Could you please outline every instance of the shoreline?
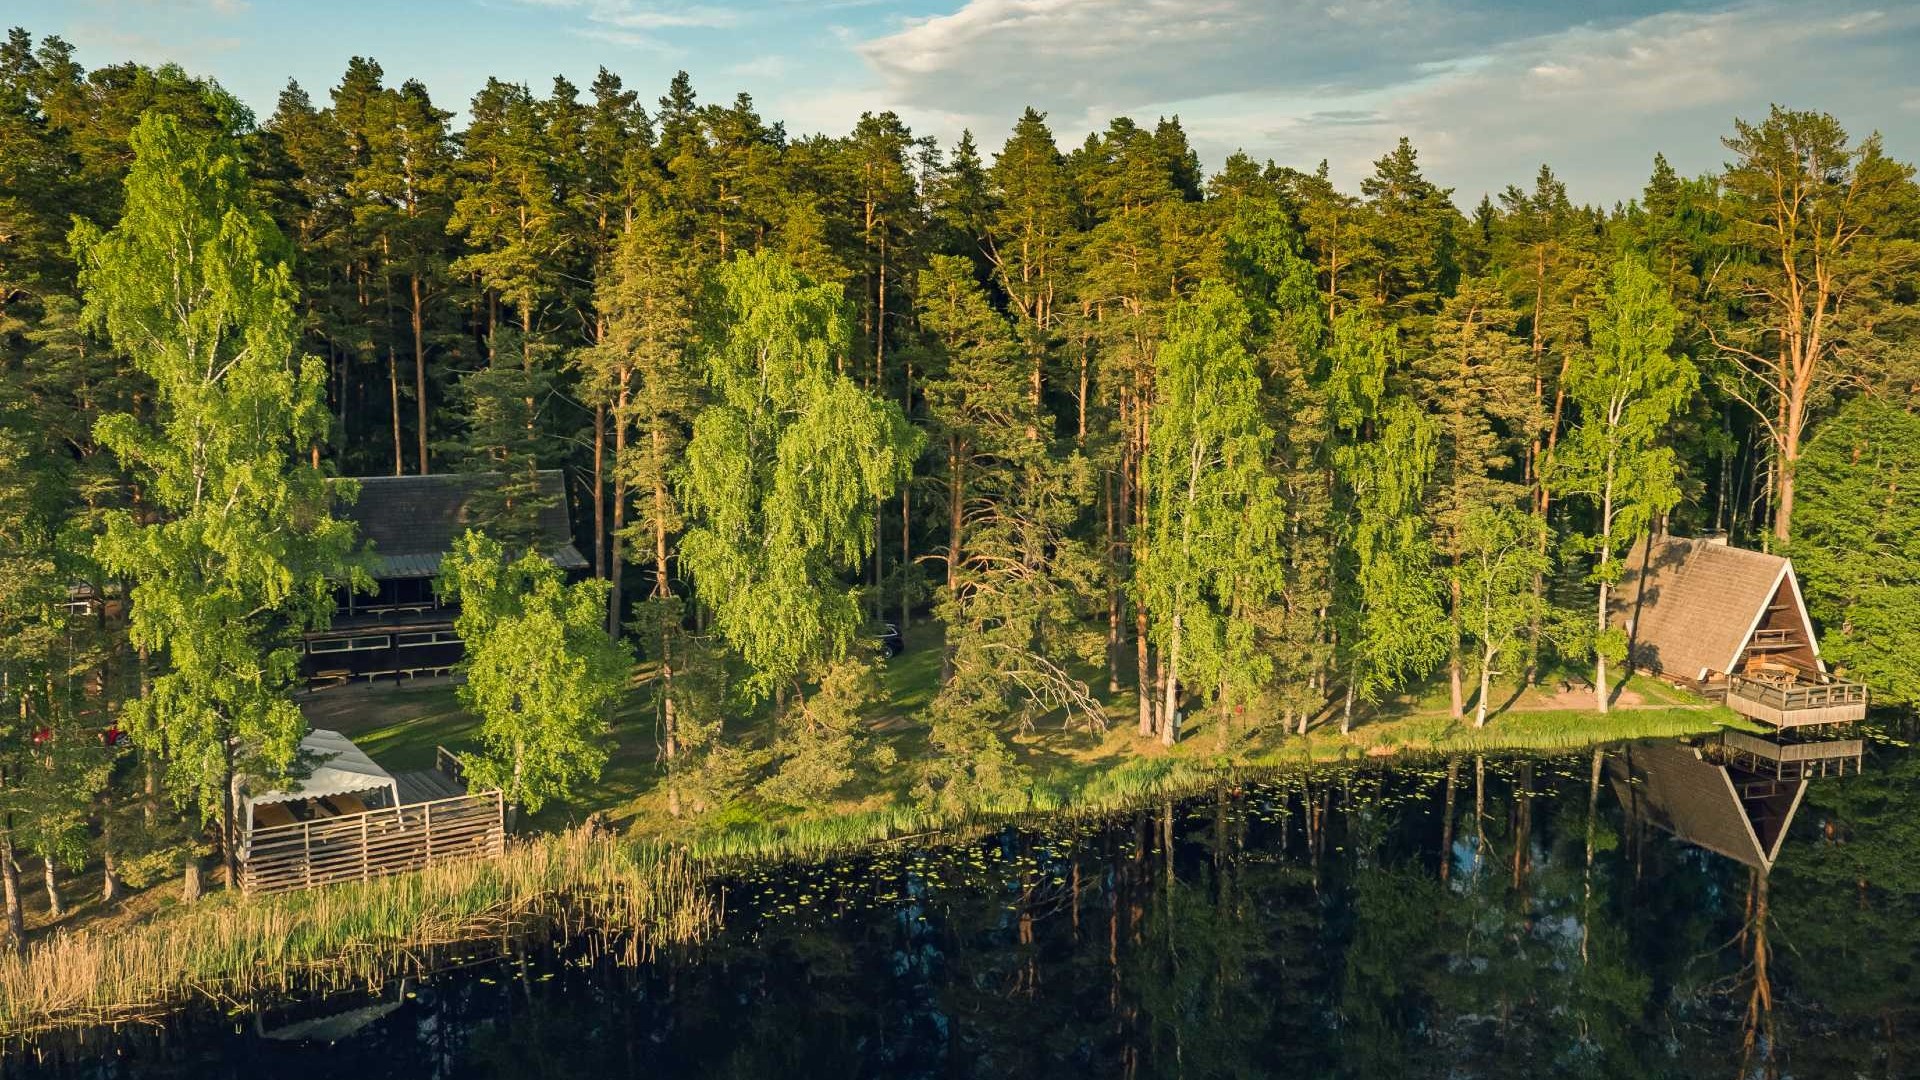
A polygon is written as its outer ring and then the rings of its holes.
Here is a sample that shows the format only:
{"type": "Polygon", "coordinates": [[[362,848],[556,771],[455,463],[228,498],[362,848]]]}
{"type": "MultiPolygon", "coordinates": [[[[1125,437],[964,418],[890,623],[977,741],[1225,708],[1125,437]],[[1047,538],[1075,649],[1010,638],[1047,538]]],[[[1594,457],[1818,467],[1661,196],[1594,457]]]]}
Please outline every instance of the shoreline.
{"type": "Polygon", "coordinates": [[[56,930],[30,942],[24,955],[0,956],[0,1040],[13,1042],[64,1030],[155,1021],[201,998],[244,1012],[246,995],[299,993],[380,982],[422,969],[435,950],[511,931],[529,921],[559,917],[593,920],[624,935],[635,961],[663,946],[697,943],[723,923],[708,886],[744,862],[820,862],[880,846],[1058,815],[1108,816],[1160,800],[1191,797],[1238,777],[1481,753],[1553,754],[1636,739],[1696,737],[1729,727],[1730,711],[1685,705],[1608,714],[1509,713],[1481,730],[1420,716],[1373,722],[1342,737],[1334,727],[1234,756],[1193,751],[1142,756],[1035,778],[1023,802],[934,812],[897,802],[860,810],[788,814],[766,821],[664,834],[638,816],[617,839],[591,824],[516,838],[500,860],[457,864],[326,889],[249,898],[222,890],[191,906],[175,903],[138,922],[56,930]]]}

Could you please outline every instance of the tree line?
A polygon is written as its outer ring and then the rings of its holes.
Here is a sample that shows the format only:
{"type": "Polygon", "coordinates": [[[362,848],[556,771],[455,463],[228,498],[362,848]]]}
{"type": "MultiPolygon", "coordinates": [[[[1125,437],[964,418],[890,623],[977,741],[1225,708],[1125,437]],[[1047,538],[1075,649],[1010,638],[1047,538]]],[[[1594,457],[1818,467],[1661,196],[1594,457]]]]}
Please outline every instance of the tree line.
{"type": "Polygon", "coordinates": [[[17,852],[40,856],[52,896],[58,867],[104,851],[109,883],[151,877],[230,811],[233,776],[287,770],[304,727],[291,701],[297,634],[325,623],[337,583],[367,584],[337,477],[481,470],[497,477],[441,588],[466,600],[467,702],[482,718],[490,772],[528,805],[567,791],[634,656],[652,670],[672,810],[700,814],[747,793],[784,805],[820,802],[860,770],[899,768],[865,738],[876,624],[930,625],[943,653],[917,792],[931,804],[1019,789],[1008,731],[1044,721],[1104,729],[1124,700],[1140,737],[1172,744],[1202,714],[1224,754],[1256,732],[1352,723],[1372,706],[1438,677],[1455,718],[1486,722],[1493,680],[1581,667],[1603,711],[1626,650],[1604,614],[1626,548],[1655,527],[1726,534],[1798,559],[1828,655],[1896,702],[1920,695],[1904,629],[1920,611],[1920,517],[1907,480],[1920,465],[1913,318],[1920,215],[1913,170],[1826,114],[1783,109],[1732,125],[1725,168],[1690,179],[1657,157],[1641,197],[1609,208],[1577,205],[1550,168],[1463,211],[1402,138],[1352,194],[1327,174],[1233,155],[1209,176],[1176,119],[1114,121],[1068,152],[1033,108],[997,150],[917,136],[893,113],[864,114],[846,136],[793,136],[742,96],[707,104],[682,72],[652,107],[604,68],[588,89],[487,81],[458,127],[423,85],[356,57],[322,102],[291,82],[266,119],[178,67],[80,67],[67,43],[14,30],[0,49],[0,862],[17,930],[17,852]],[[595,578],[577,596],[528,560],[543,468],[565,468],[595,578]],[[88,734],[122,724],[135,735],[137,762],[88,734]],[[770,728],[725,724],[766,702],[770,728]]]}

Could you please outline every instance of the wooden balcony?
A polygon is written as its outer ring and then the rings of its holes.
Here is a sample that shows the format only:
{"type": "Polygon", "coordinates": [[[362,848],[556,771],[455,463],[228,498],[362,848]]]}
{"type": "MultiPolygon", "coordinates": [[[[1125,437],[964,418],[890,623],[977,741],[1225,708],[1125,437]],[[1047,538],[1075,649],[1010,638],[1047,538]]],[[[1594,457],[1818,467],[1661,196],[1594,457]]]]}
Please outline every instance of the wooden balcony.
{"type": "Polygon", "coordinates": [[[1801,685],[1785,685],[1733,675],[1728,681],[1726,704],[1736,712],[1783,729],[1854,722],[1865,719],[1868,701],[1867,687],[1859,683],[1841,682],[1801,685]]]}

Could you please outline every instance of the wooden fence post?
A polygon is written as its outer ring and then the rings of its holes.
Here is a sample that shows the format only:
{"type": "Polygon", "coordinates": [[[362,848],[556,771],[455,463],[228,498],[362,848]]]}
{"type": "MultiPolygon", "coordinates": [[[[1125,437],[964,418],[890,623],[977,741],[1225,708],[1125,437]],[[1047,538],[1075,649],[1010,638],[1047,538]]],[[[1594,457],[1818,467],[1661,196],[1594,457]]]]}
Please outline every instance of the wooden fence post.
{"type": "Polygon", "coordinates": [[[432,866],[434,857],[433,842],[432,802],[423,803],[425,843],[425,866],[432,866]]]}
{"type": "Polygon", "coordinates": [[[303,887],[312,888],[311,819],[303,823],[303,887]]]}
{"type": "Polygon", "coordinates": [[[369,846],[369,814],[361,813],[360,830],[361,877],[363,882],[370,878],[370,872],[369,861],[370,857],[369,846]]]}

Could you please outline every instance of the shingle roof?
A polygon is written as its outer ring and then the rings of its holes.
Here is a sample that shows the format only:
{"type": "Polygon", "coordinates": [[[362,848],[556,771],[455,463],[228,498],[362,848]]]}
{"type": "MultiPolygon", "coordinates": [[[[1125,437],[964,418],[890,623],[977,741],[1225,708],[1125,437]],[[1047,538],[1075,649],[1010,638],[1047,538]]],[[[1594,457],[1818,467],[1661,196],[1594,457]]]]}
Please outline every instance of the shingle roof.
{"type": "Polygon", "coordinates": [[[1628,555],[1609,607],[1612,625],[1630,630],[1634,666],[1689,680],[1700,679],[1703,671],[1727,672],[1775,592],[1782,573],[1791,570],[1786,559],[1709,540],[1668,536],[1639,542],[1628,555]],[[1640,588],[1644,567],[1645,589],[1640,588]]]}
{"type": "MultiPolygon", "coordinates": [[[[361,536],[375,555],[374,576],[378,579],[435,577],[442,558],[467,527],[472,494],[493,479],[487,475],[453,473],[423,476],[381,476],[357,478],[361,493],[355,505],[339,507],[338,514],[357,523],[361,536]]],[[[573,543],[562,472],[547,469],[539,474],[541,492],[549,501],[539,520],[543,551],[561,568],[571,570],[584,569],[589,565],[573,543]]]]}
{"type": "MultiPolygon", "coordinates": [[[[1705,759],[1699,749],[1680,743],[1634,743],[1608,759],[1609,780],[1627,810],[1683,841],[1757,868],[1768,869],[1778,857],[1786,832],[1804,794],[1805,781],[1752,785],[1754,793],[1742,798],[1733,770],[1705,759]]],[[[1743,782],[1756,779],[1741,773],[1743,782]]]]}

